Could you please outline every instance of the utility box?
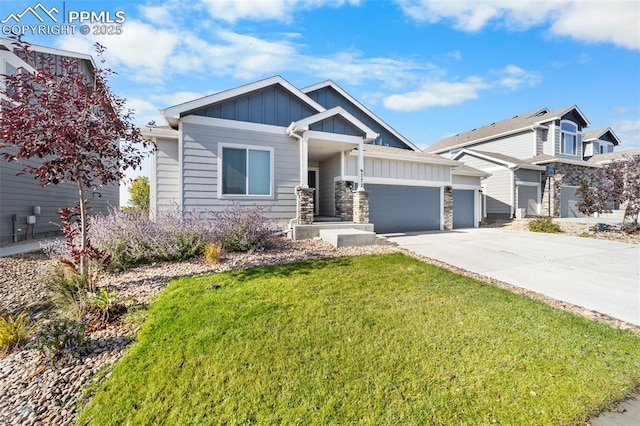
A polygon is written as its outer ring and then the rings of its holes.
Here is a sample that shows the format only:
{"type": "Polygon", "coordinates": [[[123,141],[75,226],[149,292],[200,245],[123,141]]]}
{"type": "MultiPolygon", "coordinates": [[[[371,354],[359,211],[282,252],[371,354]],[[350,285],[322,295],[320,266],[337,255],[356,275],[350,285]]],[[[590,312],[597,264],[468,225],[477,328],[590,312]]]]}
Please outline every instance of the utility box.
{"type": "Polygon", "coordinates": [[[28,215],[26,219],[27,224],[31,225],[36,224],[36,216],[34,215],[28,215]]]}

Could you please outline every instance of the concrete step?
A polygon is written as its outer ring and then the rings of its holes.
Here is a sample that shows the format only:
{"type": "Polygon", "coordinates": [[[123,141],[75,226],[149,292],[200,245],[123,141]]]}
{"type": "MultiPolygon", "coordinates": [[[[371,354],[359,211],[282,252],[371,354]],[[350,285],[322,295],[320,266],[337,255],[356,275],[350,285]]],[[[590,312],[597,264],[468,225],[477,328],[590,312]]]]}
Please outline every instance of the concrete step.
{"type": "Polygon", "coordinates": [[[328,242],[337,247],[363,246],[376,244],[376,235],[374,232],[355,229],[321,229],[319,232],[319,237],[323,240],[328,242]]]}

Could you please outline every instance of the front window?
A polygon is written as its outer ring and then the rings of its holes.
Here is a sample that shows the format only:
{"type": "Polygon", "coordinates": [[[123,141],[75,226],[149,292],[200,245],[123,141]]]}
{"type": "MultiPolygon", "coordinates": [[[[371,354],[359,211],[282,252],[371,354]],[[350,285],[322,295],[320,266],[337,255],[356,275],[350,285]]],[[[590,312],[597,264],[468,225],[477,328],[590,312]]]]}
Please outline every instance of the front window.
{"type": "Polygon", "coordinates": [[[251,148],[224,146],[222,150],[221,165],[222,163],[222,195],[243,195],[270,196],[272,185],[271,170],[272,150],[259,148],[255,149],[251,148]]]}
{"type": "Polygon", "coordinates": [[[561,130],[561,153],[571,155],[577,155],[577,126],[570,122],[566,122],[562,121],[560,126],[561,130]]]}

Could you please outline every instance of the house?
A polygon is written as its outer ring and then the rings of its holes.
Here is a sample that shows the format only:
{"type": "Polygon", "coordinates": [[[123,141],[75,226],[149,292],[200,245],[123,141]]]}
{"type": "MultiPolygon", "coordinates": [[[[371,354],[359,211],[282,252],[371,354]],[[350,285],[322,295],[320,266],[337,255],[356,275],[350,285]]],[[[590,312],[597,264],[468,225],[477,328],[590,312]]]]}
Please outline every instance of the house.
{"type": "Polygon", "coordinates": [[[573,217],[582,215],[576,210],[577,196],[576,191],[582,181],[592,182],[595,170],[601,166],[597,162],[585,161],[596,152],[611,152],[621,142],[610,128],[585,132],[590,123],[579,108],[574,105],[553,111],[543,108],[532,111],[446,138],[428,148],[427,152],[463,162],[468,165],[492,174],[482,182],[483,200],[483,216],[491,218],[507,218],[543,215],[573,217]]]}
{"type": "MultiPolygon", "coordinates": [[[[63,184],[40,187],[35,179],[29,175],[15,176],[23,169],[21,165],[0,160],[0,245],[12,244],[27,240],[51,237],[61,235],[57,211],[62,208],[73,206],[79,197],[77,186],[72,184],[63,184]]],[[[12,74],[22,69],[32,72],[43,67],[50,58],[54,64],[64,58],[78,59],[82,71],[90,74],[95,67],[92,57],[88,55],[40,46],[32,45],[31,49],[35,54],[33,60],[26,62],[23,52],[17,50],[12,40],[0,38],[0,74],[12,74]]],[[[101,189],[101,196],[90,199],[91,212],[107,212],[109,206],[119,206],[119,189],[115,184],[101,189]]],[[[31,164],[36,165],[35,160],[31,164]]]]}
{"type": "Polygon", "coordinates": [[[488,174],[442,156],[425,153],[331,80],[298,89],[279,75],[163,109],[162,113],[169,126],[142,128],[143,135],[157,144],[157,152],[151,157],[150,200],[152,213],[177,203],[184,211],[200,210],[221,211],[236,203],[269,207],[272,218],[290,231],[293,238],[312,237],[314,232],[301,232],[302,227],[326,221],[372,226],[380,233],[447,229],[478,226],[480,219],[480,181],[488,174]]]}

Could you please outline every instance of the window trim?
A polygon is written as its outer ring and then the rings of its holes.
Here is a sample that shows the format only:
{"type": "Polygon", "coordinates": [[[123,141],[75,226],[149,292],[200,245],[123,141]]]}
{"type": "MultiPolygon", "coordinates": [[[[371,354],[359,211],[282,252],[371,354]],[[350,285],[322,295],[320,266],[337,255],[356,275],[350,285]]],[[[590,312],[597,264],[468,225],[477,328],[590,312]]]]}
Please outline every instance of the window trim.
{"type": "Polygon", "coordinates": [[[559,125],[560,133],[560,154],[567,155],[577,157],[579,154],[579,149],[578,145],[579,141],[578,139],[579,129],[577,124],[570,120],[561,120],[559,125]],[[565,148],[565,134],[574,136],[574,142],[573,146],[574,148],[573,152],[567,152],[565,148]],[[562,126],[563,122],[569,124],[575,127],[576,129],[575,133],[563,129],[562,126]]]}
{"type": "MultiPolygon", "coordinates": [[[[274,148],[254,145],[237,144],[229,143],[218,143],[217,179],[217,194],[219,199],[274,199],[274,148]],[[269,159],[270,175],[269,194],[260,195],[254,194],[223,194],[223,148],[239,149],[246,150],[248,156],[248,152],[252,150],[257,151],[264,151],[269,152],[269,159]]],[[[246,184],[248,186],[248,178],[246,184]]],[[[246,191],[248,188],[244,187],[246,191]]]]}

